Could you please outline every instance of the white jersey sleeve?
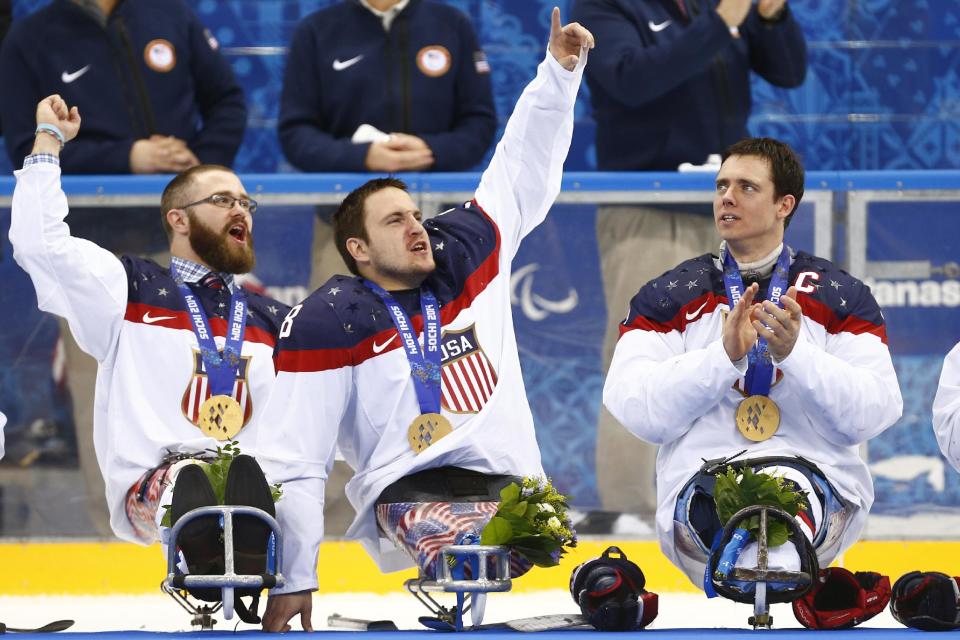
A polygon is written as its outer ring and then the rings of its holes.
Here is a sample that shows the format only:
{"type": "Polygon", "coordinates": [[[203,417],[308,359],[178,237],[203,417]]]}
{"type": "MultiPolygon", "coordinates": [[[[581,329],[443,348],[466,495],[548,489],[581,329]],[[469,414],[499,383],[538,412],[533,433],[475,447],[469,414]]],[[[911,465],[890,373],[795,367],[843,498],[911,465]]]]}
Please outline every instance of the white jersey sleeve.
{"type": "Polygon", "coordinates": [[[783,383],[786,389],[807,400],[807,414],[813,417],[810,424],[823,438],[837,445],[847,446],[860,444],[880,434],[901,416],[903,404],[898,382],[888,348],[880,338],[873,334],[844,332],[826,337],[826,350],[815,347],[802,333],[790,355],[778,365],[785,375],[783,383]]]}
{"type": "Polygon", "coordinates": [[[938,388],[933,405],[933,425],[935,434],[941,450],[954,469],[960,471],[960,342],[947,355],[944,362],[938,388]]]}
{"type": "Polygon", "coordinates": [[[1,460],[4,456],[5,451],[4,446],[4,428],[6,424],[7,420],[6,416],[0,411],[0,458],[1,460]]]}
{"type": "Polygon", "coordinates": [[[545,60],[538,65],[537,75],[522,92],[489,165],[483,173],[475,197],[480,207],[494,219],[501,231],[504,257],[508,264],[518,249],[520,240],[542,222],[560,191],[563,164],[567,156],[572,136],[574,107],[587,58],[585,51],[581,56],[578,66],[572,71],[566,71],[548,51],[545,60]]]}
{"type": "Polygon", "coordinates": [[[319,588],[316,571],[320,543],[323,539],[323,514],[325,482],[333,463],[339,426],[344,417],[352,391],[352,367],[338,359],[339,350],[320,347],[339,324],[324,303],[314,295],[292,309],[281,330],[276,355],[278,374],[264,413],[270,428],[259,431],[256,447],[257,457],[270,483],[282,483],[282,496],[277,505],[278,519],[282,529],[284,587],[275,589],[273,593],[288,593],[319,588]]]}
{"type": "Polygon", "coordinates": [[[30,276],[36,290],[39,308],[65,318],[80,347],[99,361],[106,359],[116,344],[127,302],[128,280],[123,266],[118,258],[90,241],[72,237],[65,221],[68,211],[67,199],[60,185],[60,168],[56,164],[34,164],[15,172],[17,182],[13,196],[11,225],[9,235],[16,261],[30,276]]]}
{"type": "Polygon", "coordinates": [[[618,342],[603,388],[603,402],[612,415],[630,431],[645,441],[660,445],[671,442],[684,435],[695,420],[712,409],[741,374],[728,357],[720,340],[714,340],[704,348],[685,351],[683,336],[676,329],[665,333],[653,330],[638,330],[625,333],[618,342]]]}

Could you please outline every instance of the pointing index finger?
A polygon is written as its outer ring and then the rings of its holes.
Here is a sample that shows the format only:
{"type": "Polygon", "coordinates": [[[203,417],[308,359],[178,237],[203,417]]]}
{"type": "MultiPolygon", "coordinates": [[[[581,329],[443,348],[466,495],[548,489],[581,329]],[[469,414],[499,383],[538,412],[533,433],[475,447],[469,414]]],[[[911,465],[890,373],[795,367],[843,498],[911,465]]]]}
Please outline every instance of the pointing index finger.
{"type": "Polygon", "coordinates": [[[559,7],[555,6],[552,11],[551,20],[551,25],[550,40],[557,38],[561,30],[560,13],[559,7]]]}

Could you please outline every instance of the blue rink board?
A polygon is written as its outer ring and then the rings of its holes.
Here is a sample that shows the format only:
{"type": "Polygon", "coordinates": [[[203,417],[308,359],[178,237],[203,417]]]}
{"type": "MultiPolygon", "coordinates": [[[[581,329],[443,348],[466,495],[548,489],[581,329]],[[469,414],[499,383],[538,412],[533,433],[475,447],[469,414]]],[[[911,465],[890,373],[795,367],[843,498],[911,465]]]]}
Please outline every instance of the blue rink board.
{"type": "MultiPolygon", "coordinates": [[[[652,634],[662,638],[668,637],[680,640],[702,640],[705,635],[717,640],[752,637],[756,640],[762,637],[795,637],[815,633],[816,640],[832,640],[833,636],[849,638],[851,633],[865,640],[885,640],[924,633],[913,629],[903,628],[860,628],[838,631],[813,631],[805,629],[761,630],[717,628],[686,629],[648,629],[637,633],[645,635],[652,634]]],[[[263,636],[262,632],[252,630],[239,632],[207,631],[158,633],[138,631],[124,631],[91,633],[13,634],[10,638],[33,639],[90,640],[94,635],[99,640],[119,640],[125,638],[135,638],[142,640],[153,638],[225,638],[253,634],[263,636]]],[[[408,637],[435,637],[444,632],[423,631],[366,632],[348,631],[325,631],[315,632],[310,635],[337,635],[363,633],[367,640],[395,640],[399,634],[408,637]]],[[[559,631],[533,632],[538,640],[549,640],[559,635],[565,640],[611,640],[614,636],[608,633],[593,631],[559,631]]],[[[462,633],[471,636],[477,634],[519,635],[524,632],[492,629],[462,633]]],[[[304,632],[287,632],[286,636],[304,632]]]]}

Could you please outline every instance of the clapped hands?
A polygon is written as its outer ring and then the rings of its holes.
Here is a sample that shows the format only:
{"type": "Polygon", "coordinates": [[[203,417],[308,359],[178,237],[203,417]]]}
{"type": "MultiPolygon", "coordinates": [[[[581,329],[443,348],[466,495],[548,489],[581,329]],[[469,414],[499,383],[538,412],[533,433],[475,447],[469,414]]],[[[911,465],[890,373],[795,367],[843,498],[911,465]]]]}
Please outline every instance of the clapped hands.
{"type": "Polygon", "coordinates": [[[722,341],[725,351],[733,363],[746,356],[760,337],[766,340],[769,352],[775,360],[782,361],[791,353],[798,339],[803,314],[800,306],[796,299],[797,291],[795,287],[790,287],[780,299],[783,309],[767,299],[759,303],[753,303],[760,287],[754,282],[744,292],[742,296],[724,321],[722,341]]]}

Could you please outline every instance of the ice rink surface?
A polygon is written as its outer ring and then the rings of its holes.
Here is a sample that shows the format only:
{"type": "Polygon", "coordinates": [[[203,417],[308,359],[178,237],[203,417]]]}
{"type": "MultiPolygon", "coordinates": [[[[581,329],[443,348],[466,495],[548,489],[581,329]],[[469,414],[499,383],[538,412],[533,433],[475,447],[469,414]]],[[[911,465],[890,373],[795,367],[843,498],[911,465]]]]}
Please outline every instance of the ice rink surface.
{"type": "MultiPolygon", "coordinates": [[[[72,619],[76,622],[69,632],[149,631],[154,632],[190,631],[190,617],[173,600],[158,590],[156,595],[130,596],[0,596],[0,621],[12,627],[36,627],[56,619],[72,619]]],[[[393,620],[401,630],[424,630],[416,618],[429,612],[411,594],[400,592],[387,595],[357,593],[314,596],[312,620],[315,631],[325,630],[328,616],[334,613],[353,618],[393,620]]],[[[747,618],[752,612],[751,606],[696,594],[660,593],[659,615],[649,630],[723,628],[748,630],[747,618]]],[[[484,622],[497,622],[546,614],[577,613],[578,609],[567,591],[557,590],[528,593],[489,594],[484,622]]],[[[801,629],[788,604],[775,604],[771,609],[774,619],[774,629],[801,629]]],[[[901,626],[892,618],[888,609],[859,628],[895,628],[907,633],[917,633],[901,626]]],[[[251,630],[257,627],[234,620],[227,622],[218,614],[217,631],[251,630]]],[[[294,620],[293,629],[300,630],[299,623],[294,620]]],[[[452,604],[452,597],[441,604],[452,604]]],[[[266,604],[262,600],[260,613],[266,604]]]]}

